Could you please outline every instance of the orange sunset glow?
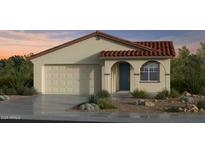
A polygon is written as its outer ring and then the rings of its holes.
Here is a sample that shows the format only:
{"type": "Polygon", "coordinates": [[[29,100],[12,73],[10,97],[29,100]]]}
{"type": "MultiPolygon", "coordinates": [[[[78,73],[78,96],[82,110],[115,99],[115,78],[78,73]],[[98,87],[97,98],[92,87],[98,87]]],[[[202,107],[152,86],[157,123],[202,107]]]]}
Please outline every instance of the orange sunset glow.
{"type": "MultiPolygon", "coordinates": [[[[81,30],[71,30],[73,31],[65,30],[8,30],[0,30],[0,59],[7,58],[14,55],[26,55],[30,53],[37,53],[53,47],[69,41],[90,33],[95,31],[81,30]]],[[[199,48],[201,42],[205,42],[205,31],[200,31],[194,30],[196,31],[168,30],[148,30],[150,31],[142,30],[105,30],[106,33],[123,38],[133,41],[141,40],[139,41],[148,40],[170,40],[174,42],[176,49],[185,45],[192,51],[195,52],[197,48],[199,48]]]]}
{"type": "Polygon", "coordinates": [[[39,52],[61,44],[65,42],[75,38],[77,36],[78,36],[75,32],[71,31],[22,31],[5,31],[1,30],[0,33],[0,59],[7,58],[14,55],[25,55],[31,53],[35,53],[39,52]]]}

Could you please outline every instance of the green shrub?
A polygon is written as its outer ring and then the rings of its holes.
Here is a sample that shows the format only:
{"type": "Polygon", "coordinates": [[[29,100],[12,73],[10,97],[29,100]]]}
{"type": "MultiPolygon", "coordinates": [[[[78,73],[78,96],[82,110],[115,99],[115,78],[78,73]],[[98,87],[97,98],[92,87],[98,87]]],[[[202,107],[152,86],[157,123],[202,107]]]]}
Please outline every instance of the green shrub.
{"type": "Polygon", "coordinates": [[[96,103],[97,100],[96,99],[95,95],[90,95],[88,99],[88,103],[96,103]]]}
{"type": "Polygon", "coordinates": [[[32,87],[32,88],[25,87],[23,91],[23,95],[28,96],[37,94],[37,90],[36,92],[35,88],[32,87]]]}
{"type": "Polygon", "coordinates": [[[101,98],[97,100],[97,104],[100,108],[101,109],[114,109],[117,108],[113,105],[112,105],[110,100],[106,98],[101,98]]]}
{"type": "Polygon", "coordinates": [[[175,89],[171,89],[170,96],[172,98],[176,98],[180,97],[180,95],[179,91],[178,91],[175,89]]]}
{"type": "Polygon", "coordinates": [[[202,95],[204,95],[205,97],[205,86],[203,86],[200,90],[199,94],[202,95]]]}
{"type": "Polygon", "coordinates": [[[197,104],[197,106],[200,110],[201,108],[205,109],[205,101],[199,101],[197,104]]]}
{"type": "Polygon", "coordinates": [[[8,95],[16,95],[17,93],[15,89],[13,88],[8,88],[5,90],[5,94],[8,95]]]}
{"type": "Polygon", "coordinates": [[[156,95],[156,97],[154,98],[159,99],[167,99],[165,98],[169,97],[169,92],[166,90],[164,90],[160,92],[156,95]]]}
{"type": "Polygon", "coordinates": [[[135,89],[135,90],[131,93],[133,97],[140,98],[149,98],[149,95],[146,91],[142,90],[135,89]]]}
{"type": "Polygon", "coordinates": [[[110,96],[109,92],[106,90],[102,90],[98,92],[97,95],[98,98],[109,98],[110,96]]]}
{"type": "Polygon", "coordinates": [[[0,88],[0,95],[4,95],[5,94],[3,89],[0,88]]]}

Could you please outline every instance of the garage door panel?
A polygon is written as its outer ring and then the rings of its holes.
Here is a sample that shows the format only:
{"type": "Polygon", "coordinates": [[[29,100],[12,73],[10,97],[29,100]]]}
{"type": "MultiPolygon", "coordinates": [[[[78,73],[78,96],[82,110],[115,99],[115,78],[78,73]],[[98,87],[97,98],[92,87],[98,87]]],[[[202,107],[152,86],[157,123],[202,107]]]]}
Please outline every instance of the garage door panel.
{"type": "Polygon", "coordinates": [[[101,80],[101,70],[99,65],[46,65],[45,68],[45,93],[48,94],[63,94],[82,95],[86,95],[95,93],[100,90],[101,80]]]}

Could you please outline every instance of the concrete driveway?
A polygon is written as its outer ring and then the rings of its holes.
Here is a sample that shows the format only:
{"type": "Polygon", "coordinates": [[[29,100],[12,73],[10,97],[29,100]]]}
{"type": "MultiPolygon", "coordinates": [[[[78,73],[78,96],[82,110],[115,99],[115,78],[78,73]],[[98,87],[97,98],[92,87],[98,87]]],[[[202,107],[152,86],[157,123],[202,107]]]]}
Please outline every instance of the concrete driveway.
{"type": "Polygon", "coordinates": [[[2,102],[0,102],[0,114],[15,115],[41,115],[50,114],[54,115],[67,113],[66,112],[65,110],[70,108],[87,100],[87,97],[78,96],[64,95],[39,95],[37,96],[33,96],[25,98],[17,99],[18,100],[13,100],[2,102]]]}
{"type": "Polygon", "coordinates": [[[0,102],[0,119],[13,120],[43,120],[50,121],[85,122],[128,122],[151,123],[191,123],[189,122],[196,123],[205,122],[205,114],[199,115],[201,114],[194,114],[172,113],[135,113],[113,112],[75,112],[71,111],[67,112],[66,110],[74,106],[87,100],[87,97],[76,96],[64,95],[38,95],[11,101],[0,102]]]}

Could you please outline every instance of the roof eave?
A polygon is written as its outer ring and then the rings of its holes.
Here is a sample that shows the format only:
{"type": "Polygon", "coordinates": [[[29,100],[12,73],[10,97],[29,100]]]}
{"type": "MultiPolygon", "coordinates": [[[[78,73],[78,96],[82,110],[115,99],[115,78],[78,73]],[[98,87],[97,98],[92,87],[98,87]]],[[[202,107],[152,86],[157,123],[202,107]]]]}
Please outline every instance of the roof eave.
{"type": "Polygon", "coordinates": [[[62,44],[49,49],[45,50],[34,55],[28,58],[30,60],[34,59],[47,54],[63,48],[79,42],[90,38],[96,36],[98,36],[106,38],[123,44],[133,47],[142,49],[150,51],[154,49],[137,44],[128,40],[123,39],[118,37],[98,31],[91,33],[87,35],[81,37],[68,42],[62,44]]]}
{"type": "Polygon", "coordinates": [[[151,59],[149,58],[154,59],[171,59],[175,57],[171,56],[119,56],[117,57],[100,57],[100,59],[149,59],[147,58],[151,59]]]}

